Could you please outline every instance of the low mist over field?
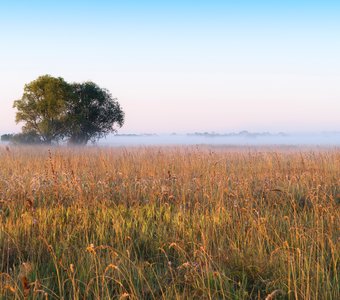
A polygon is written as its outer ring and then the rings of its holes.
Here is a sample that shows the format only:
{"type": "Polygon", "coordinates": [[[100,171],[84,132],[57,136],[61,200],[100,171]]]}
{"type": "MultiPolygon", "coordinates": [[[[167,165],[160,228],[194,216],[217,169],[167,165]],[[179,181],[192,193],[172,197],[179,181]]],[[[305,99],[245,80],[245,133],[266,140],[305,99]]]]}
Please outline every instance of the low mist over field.
{"type": "Polygon", "coordinates": [[[168,135],[164,134],[120,135],[111,135],[106,138],[99,141],[98,145],[113,146],[127,146],[150,145],[197,145],[201,144],[212,145],[286,145],[319,146],[340,146],[340,132],[338,133],[290,134],[238,134],[234,135],[212,134],[174,134],[168,135]]]}
{"type": "MultiPolygon", "coordinates": [[[[274,145],[295,146],[340,146],[340,132],[329,132],[327,133],[315,133],[301,134],[295,133],[286,134],[282,133],[278,134],[273,134],[263,133],[259,134],[255,133],[239,134],[193,133],[195,134],[127,134],[109,135],[105,138],[100,140],[94,144],[88,144],[90,145],[119,147],[120,146],[151,146],[192,145],[213,145],[258,146],[274,145]]],[[[8,142],[1,142],[4,144],[8,144],[8,142]]],[[[65,143],[60,143],[60,145],[65,145],[65,143]]]]}

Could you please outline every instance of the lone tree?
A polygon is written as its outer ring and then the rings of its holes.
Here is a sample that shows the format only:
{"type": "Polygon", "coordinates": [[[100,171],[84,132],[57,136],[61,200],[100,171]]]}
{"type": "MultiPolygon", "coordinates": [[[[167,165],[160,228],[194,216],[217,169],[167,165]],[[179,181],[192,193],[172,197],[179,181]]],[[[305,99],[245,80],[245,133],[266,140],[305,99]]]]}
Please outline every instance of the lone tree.
{"type": "Polygon", "coordinates": [[[61,140],[66,138],[71,144],[87,144],[88,141],[94,141],[112,132],[116,132],[118,127],[122,126],[124,122],[124,114],[116,98],[113,98],[109,91],[101,88],[93,82],[77,83],[68,84],[63,78],[55,78],[48,75],[44,75],[35,80],[30,83],[25,85],[24,93],[21,99],[14,101],[14,106],[17,110],[16,118],[16,122],[24,122],[22,129],[24,133],[36,134],[43,142],[49,144],[53,141],[61,140]]]}
{"type": "Polygon", "coordinates": [[[68,130],[67,135],[71,144],[85,144],[89,141],[94,141],[112,132],[117,132],[113,125],[115,124],[120,127],[124,124],[124,114],[116,98],[113,98],[109,91],[101,88],[96,84],[92,82],[86,82],[81,84],[77,83],[72,84],[73,96],[68,103],[68,113],[67,117],[68,123],[68,130]]]}

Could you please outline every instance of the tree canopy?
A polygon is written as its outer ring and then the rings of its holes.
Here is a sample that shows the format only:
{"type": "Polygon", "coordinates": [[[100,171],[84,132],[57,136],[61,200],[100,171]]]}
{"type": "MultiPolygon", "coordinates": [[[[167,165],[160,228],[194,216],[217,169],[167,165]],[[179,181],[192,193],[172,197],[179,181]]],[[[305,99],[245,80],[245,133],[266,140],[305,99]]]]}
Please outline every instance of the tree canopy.
{"type": "Polygon", "coordinates": [[[124,114],[116,98],[113,98],[109,91],[100,87],[96,84],[92,82],[76,83],[69,84],[61,77],[56,78],[49,75],[44,75],[25,85],[23,95],[21,99],[14,101],[14,106],[17,110],[16,117],[16,122],[24,122],[22,129],[23,133],[36,134],[44,144],[66,139],[72,144],[85,144],[89,141],[94,141],[105,136],[110,133],[116,132],[117,128],[122,126],[124,122],[124,114]]]}
{"type": "Polygon", "coordinates": [[[116,131],[112,126],[112,124],[117,124],[120,128],[124,122],[124,115],[116,98],[113,98],[109,91],[101,88],[93,82],[86,82],[81,84],[77,83],[72,84],[73,95],[68,104],[68,113],[67,117],[68,121],[68,135],[70,138],[70,142],[76,144],[86,144],[89,140],[93,141],[102,137],[111,132],[116,131]]]}
{"type": "Polygon", "coordinates": [[[54,140],[58,140],[64,137],[65,133],[64,127],[67,108],[67,103],[72,97],[72,90],[70,85],[62,78],[55,78],[48,75],[44,75],[33,81],[25,85],[22,99],[14,101],[14,106],[17,110],[16,117],[16,122],[25,122],[24,126],[22,127],[23,133],[34,132],[39,135],[44,142],[50,143],[54,140]]]}

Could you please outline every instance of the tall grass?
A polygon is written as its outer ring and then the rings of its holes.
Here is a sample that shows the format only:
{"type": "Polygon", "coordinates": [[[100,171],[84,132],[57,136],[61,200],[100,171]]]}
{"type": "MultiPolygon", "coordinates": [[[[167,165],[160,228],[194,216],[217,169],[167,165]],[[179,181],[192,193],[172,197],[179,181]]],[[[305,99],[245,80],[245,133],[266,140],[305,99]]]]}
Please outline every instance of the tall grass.
{"type": "Polygon", "coordinates": [[[5,299],[286,299],[340,299],[339,281],[340,219],[340,149],[256,148],[179,147],[175,148],[91,148],[83,149],[51,148],[26,148],[0,148],[0,298],[5,299]]]}

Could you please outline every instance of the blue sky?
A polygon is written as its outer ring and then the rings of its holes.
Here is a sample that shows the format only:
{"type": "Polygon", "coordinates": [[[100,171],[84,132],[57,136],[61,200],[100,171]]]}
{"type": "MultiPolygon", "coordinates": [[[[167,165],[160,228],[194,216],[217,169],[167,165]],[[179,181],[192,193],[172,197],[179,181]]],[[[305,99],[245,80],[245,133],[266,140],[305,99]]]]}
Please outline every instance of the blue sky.
{"type": "Polygon", "coordinates": [[[309,131],[340,130],[340,1],[103,1],[0,1],[0,133],[20,130],[14,121],[15,112],[12,108],[13,100],[20,98],[24,85],[40,75],[47,74],[64,77],[68,82],[91,80],[108,89],[117,97],[126,113],[126,123],[120,132],[147,132],[236,131],[244,129],[255,131],[309,131]]]}

